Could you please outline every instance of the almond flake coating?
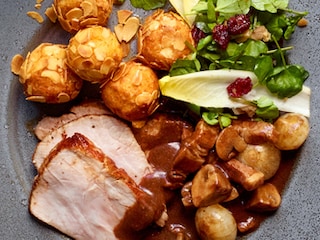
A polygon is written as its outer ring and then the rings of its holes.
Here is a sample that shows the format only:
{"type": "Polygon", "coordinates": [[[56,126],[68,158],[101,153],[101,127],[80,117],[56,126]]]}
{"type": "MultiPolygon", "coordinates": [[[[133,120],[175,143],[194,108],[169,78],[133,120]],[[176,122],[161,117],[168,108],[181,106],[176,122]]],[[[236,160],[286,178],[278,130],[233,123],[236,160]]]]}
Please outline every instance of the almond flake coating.
{"type": "MultiPolygon", "coordinates": [[[[82,86],[82,79],[80,78],[67,67],[66,60],[66,46],[62,45],[47,43],[43,43],[31,52],[29,52],[17,73],[19,73],[19,80],[24,87],[24,91],[27,100],[39,102],[54,103],[58,103],[67,102],[75,98],[78,94],[82,86]]],[[[13,58],[13,61],[21,61],[21,57],[13,58]]]]}
{"type": "Polygon", "coordinates": [[[93,26],[81,30],[75,34],[73,38],[70,39],[67,51],[67,58],[68,64],[72,70],[82,78],[93,83],[101,82],[108,78],[112,72],[116,70],[124,55],[121,46],[113,32],[107,28],[99,26],[93,26]]]}
{"type": "Polygon", "coordinates": [[[54,0],[53,7],[57,15],[58,20],[64,29],[69,32],[74,33],[90,25],[99,25],[104,26],[106,25],[112,11],[113,5],[113,0],[54,0]]]}
{"type": "Polygon", "coordinates": [[[193,40],[190,27],[179,15],[173,12],[166,12],[163,10],[157,10],[151,15],[147,17],[138,34],[138,57],[143,61],[151,66],[152,68],[160,70],[169,70],[174,62],[178,59],[185,58],[191,51],[184,42],[188,42],[193,45],[193,40]]]}

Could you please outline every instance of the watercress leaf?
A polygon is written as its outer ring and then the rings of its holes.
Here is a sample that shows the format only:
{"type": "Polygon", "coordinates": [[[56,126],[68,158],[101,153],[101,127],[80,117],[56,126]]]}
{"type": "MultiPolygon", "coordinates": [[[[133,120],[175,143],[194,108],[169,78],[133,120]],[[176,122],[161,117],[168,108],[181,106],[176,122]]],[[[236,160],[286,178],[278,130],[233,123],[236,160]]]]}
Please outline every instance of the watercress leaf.
{"type": "Polygon", "coordinates": [[[202,115],[203,120],[208,124],[211,125],[215,125],[219,123],[219,119],[218,121],[219,114],[214,112],[203,112],[202,115]]]}
{"type": "Polygon", "coordinates": [[[216,60],[220,59],[220,55],[215,53],[207,52],[205,52],[201,54],[202,57],[207,59],[212,62],[216,61],[216,60]]]}
{"type": "Polygon", "coordinates": [[[268,51],[268,47],[264,42],[260,41],[249,40],[246,42],[246,46],[244,50],[243,55],[249,56],[256,57],[260,56],[262,53],[266,53],[268,51]]]}
{"type": "Polygon", "coordinates": [[[230,124],[231,126],[232,121],[230,117],[228,116],[223,115],[218,118],[220,126],[221,129],[229,126],[230,124]]]}
{"type": "Polygon", "coordinates": [[[271,56],[266,55],[268,56],[263,56],[256,59],[255,65],[253,70],[256,75],[257,76],[260,83],[263,83],[266,77],[273,69],[273,61],[271,57],[271,56]]]}
{"type": "Polygon", "coordinates": [[[307,75],[305,70],[299,66],[295,65],[287,65],[289,66],[282,67],[278,67],[274,68],[273,72],[267,77],[266,84],[267,88],[273,93],[277,95],[280,98],[292,97],[301,91],[305,80],[307,75]]]}
{"type": "Polygon", "coordinates": [[[208,9],[207,1],[205,0],[201,0],[192,8],[191,12],[192,11],[199,13],[206,13],[208,9]]]}
{"type": "Polygon", "coordinates": [[[272,104],[272,105],[265,107],[263,107],[257,108],[256,112],[255,112],[257,116],[263,119],[266,119],[271,120],[277,118],[279,115],[279,110],[275,104],[272,104]]]}
{"type": "Polygon", "coordinates": [[[254,71],[253,70],[256,63],[256,58],[252,56],[241,56],[235,63],[234,68],[240,70],[254,71]]]}
{"type": "Polygon", "coordinates": [[[238,14],[246,14],[249,12],[251,4],[251,0],[217,0],[216,7],[216,11],[220,13],[222,15],[226,17],[231,16],[238,14]]]}
{"type": "Polygon", "coordinates": [[[254,8],[258,10],[264,11],[268,11],[272,13],[276,13],[278,9],[284,9],[288,7],[289,0],[251,0],[252,3],[251,3],[254,8]]]}
{"type": "Polygon", "coordinates": [[[186,74],[188,73],[200,71],[200,64],[197,59],[193,60],[182,59],[178,59],[178,60],[174,62],[169,72],[170,76],[176,76],[186,74]]]}
{"type": "Polygon", "coordinates": [[[141,8],[145,10],[152,10],[158,8],[162,8],[166,4],[166,0],[130,0],[131,3],[133,7],[137,8],[141,8]]]}
{"type": "Polygon", "coordinates": [[[269,22],[265,25],[269,32],[278,40],[283,37],[284,32],[288,25],[288,20],[285,14],[275,14],[273,18],[271,18],[269,22]]]}

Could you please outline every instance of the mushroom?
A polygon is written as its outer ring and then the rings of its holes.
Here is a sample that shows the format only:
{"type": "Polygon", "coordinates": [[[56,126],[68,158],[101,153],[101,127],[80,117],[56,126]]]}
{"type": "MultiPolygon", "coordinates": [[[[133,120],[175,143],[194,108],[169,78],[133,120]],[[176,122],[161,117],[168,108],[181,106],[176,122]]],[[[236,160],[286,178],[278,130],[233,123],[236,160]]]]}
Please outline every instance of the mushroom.
{"type": "Polygon", "coordinates": [[[274,185],[270,183],[267,183],[259,187],[254,191],[252,196],[250,200],[248,201],[247,205],[247,209],[258,212],[265,212],[277,210],[280,205],[281,201],[281,197],[280,194],[277,189],[274,185]]]}
{"type": "Polygon", "coordinates": [[[192,181],[191,191],[192,199],[193,204],[197,207],[205,207],[210,205],[219,203],[228,198],[232,191],[232,187],[230,182],[227,178],[225,174],[217,167],[211,164],[207,164],[199,170],[195,176],[192,181]]]}
{"type": "Polygon", "coordinates": [[[281,153],[279,149],[274,146],[274,144],[270,143],[263,143],[265,144],[255,145],[248,144],[246,149],[240,153],[238,154],[237,159],[243,163],[244,163],[261,172],[264,174],[264,178],[265,180],[269,179],[274,176],[278,169],[281,161],[281,153]]]}

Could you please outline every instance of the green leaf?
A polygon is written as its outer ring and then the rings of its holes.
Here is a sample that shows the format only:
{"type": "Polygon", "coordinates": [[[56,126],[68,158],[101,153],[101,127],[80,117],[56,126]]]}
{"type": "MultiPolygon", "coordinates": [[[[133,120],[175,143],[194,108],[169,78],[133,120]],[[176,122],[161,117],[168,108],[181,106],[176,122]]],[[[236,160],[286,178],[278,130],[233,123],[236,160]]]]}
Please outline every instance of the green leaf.
{"type": "Polygon", "coordinates": [[[137,8],[141,8],[145,10],[152,10],[158,8],[162,8],[166,4],[166,0],[130,0],[131,3],[133,7],[137,8]]]}
{"type": "Polygon", "coordinates": [[[266,77],[273,69],[273,61],[271,57],[269,56],[263,56],[259,58],[258,58],[254,67],[254,72],[258,78],[260,83],[263,83],[266,77]]]}
{"type": "Polygon", "coordinates": [[[203,112],[202,115],[203,120],[208,124],[211,125],[215,125],[219,123],[219,122],[218,118],[219,114],[214,112],[203,112]]]}
{"type": "Polygon", "coordinates": [[[277,118],[279,115],[279,110],[276,105],[275,105],[271,99],[265,96],[263,96],[258,99],[258,100],[254,102],[256,104],[257,108],[256,112],[257,117],[259,117],[263,119],[271,120],[277,118]]]}
{"type": "Polygon", "coordinates": [[[230,124],[231,126],[232,121],[230,117],[225,115],[221,115],[223,116],[220,116],[218,120],[219,120],[219,124],[221,129],[222,129],[229,126],[230,124]]]}
{"type": "Polygon", "coordinates": [[[196,72],[200,71],[200,68],[201,66],[197,59],[193,60],[181,59],[177,59],[171,67],[170,72],[170,76],[174,76],[183,75],[189,73],[196,72]]]}
{"type": "Polygon", "coordinates": [[[278,9],[284,9],[288,7],[289,0],[251,0],[252,3],[251,3],[254,8],[261,11],[268,11],[272,13],[276,13],[278,9]]]}
{"type": "Polygon", "coordinates": [[[249,12],[251,4],[251,0],[217,0],[216,9],[217,12],[224,16],[230,16],[228,17],[238,14],[246,14],[249,12]]]}
{"type": "Polygon", "coordinates": [[[309,74],[302,66],[296,65],[287,65],[289,66],[278,67],[274,68],[271,74],[267,77],[266,81],[266,85],[269,90],[280,98],[285,98],[294,96],[302,90],[303,84],[309,75],[309,74]]]}
{"type": "Polygon", "coordinates": [[[245,46],[244,50],[243,55],[249,56],[256,57],[260,56],[262,53],[266,53],[268,51],[268,47],[267,46],[264,42],[260,41],[248,40],[245,45],[245,46]]]}

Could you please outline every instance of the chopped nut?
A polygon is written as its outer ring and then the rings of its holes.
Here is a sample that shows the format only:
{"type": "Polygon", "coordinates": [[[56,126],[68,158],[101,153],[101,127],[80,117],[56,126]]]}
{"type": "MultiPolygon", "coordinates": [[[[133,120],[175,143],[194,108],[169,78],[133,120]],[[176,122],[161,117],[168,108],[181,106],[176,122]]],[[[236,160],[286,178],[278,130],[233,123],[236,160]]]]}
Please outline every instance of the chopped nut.
{"type": "Polygon", "coordinates": [[[281,197],[277,189],[274,185],[270,183],[266,183],[255,190],[252,197],[249,201],[247,205],[247,209],[254,211],[261,212],[265,212],[277,210],[280,205],[281,201],[281,197]]]}
{"type": "Polygon", "coordinates": [[[201,168],[197,173],[193,179],[191,188],[192,200],[193,204],[197,207],[205,207],[222,202],[229,197],[232,190],[232,187],[230,182],[224,174],[220,169],[210,164],[207,164],[201,168]]]}
{"type": "Polygon", "coordinates": [[[305,18],[303,18],[299,20],[297,24],[298,27],[306,27],[308,24],[308,20],[305,18]]]}
{"type": "Polygon", "coordinates": [[[12,58],[11,65],[11,70],[14,74],[18,75],[20,71],[20,69],[24,61],[24,59],[22,55],[18,54],[17,54],[12,58]]]}
{"type": "Polygon", "coordinates": [[[27,15],[35,20],[39,23],[42,23],[44,20],[42,16],[37,12],[33,11],[29,11],[28,10],[27,15]]]}
{"type": "Polygon", "coordinates": [[[251,39],[256,40],[261,40],[265,42],[266,42],[270,41],[271,37],[271,33],[269,32],[265,26],[257,26],[253,31],[251,35],[251,39]]]}
{"type": "Polygon", "coordinates": [[[230,179],[237,183],[241,184],[247,191],[251,191],[257,188],[263,184],[264,182],[264,174],[261,172],[243,163],[242,163],[236,159],[231,159],[231,160],[224,162],[219,163],[226,172],[230,179]]]}

